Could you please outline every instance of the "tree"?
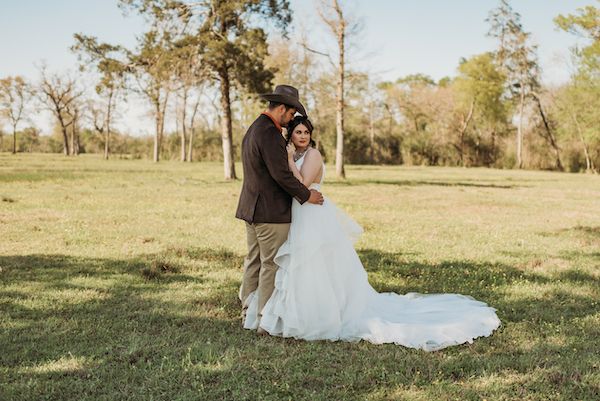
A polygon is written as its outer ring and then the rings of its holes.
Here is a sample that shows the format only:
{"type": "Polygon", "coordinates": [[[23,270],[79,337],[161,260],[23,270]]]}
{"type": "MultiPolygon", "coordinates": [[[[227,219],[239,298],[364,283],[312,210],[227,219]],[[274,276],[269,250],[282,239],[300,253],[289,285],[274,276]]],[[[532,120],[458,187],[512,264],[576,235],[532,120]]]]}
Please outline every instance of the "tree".
{"type": "Polygon", "coordinates": [[[70,123],[68,129],[69,133],[70,147],[72,155],[77,155],[81,152],[80,129],[80,124],[83,113],[82,112],[83,107],[80,103],[78,98],[68,104],[65,110],[65,112],[69,119],[70,123]]]}
{"type": "Polygon", "coordinates": [[[560,171],[564,171],[564,167],[561,160],[560,151],[558,144],[557,138],[554,131],[556,130],[556,123],[552,121],[547,112],[545,108],[542,104],[542,99],[541,95],[534,91],[532,91],[532,96],[537,106],[538,112],[543,124],[544,129],[540,131],[540,134],[545,141],[550,145],[554,153],[555,161],[555,168],[560,171]]]}
{"type": "Polygon", "coordinates": [[[283,38],[275,38],[269,42],[269,53],[265,61],[265,67],[274,72],[274,77],[276,82],[285,82],[297,88],[301,98],[305,103],[311,98],[312,92],[311,92],[314,81],[318,79],[319,71],[318,72],[314,54],[307,50],[302,41],[303,39],[290,41],[283,38]]]}
{"type": "Polygon", "coordinates": [[[510,48],[509,37],[513,32],[521,30],[522,28],[520,24],[520,15],[514,11],[510,5],[508,0],[500,0],[500,3],[498,7],[490,11],[487,19],[485,20],[491,25],[487,35],[496,38],[499,42],[496,54],[498,65],[505,66],[505,62],[510,53],[510,48]]]}
{"type": "Polygon", "coordinates": [[[86,106],[87,114],[90,121],[95,132],[101,136],[103,140],[104,144],[104,158],[107,160],[109,156],[110,147],[108,146],[110,138],[107,134],[107,107],[99,101],[95,99],[88,99],[86,106]]]}
{"type": "Polygon", "coordinates": [[[515,33],[512,52],[510,59],[512,64],[509,68],[510,77],[513,82],[512,84],[519,92],[519,96],[517,138],[517,166],[519,169],[523,167],[523,159],[522,155],[523,143],[523,132],[524,110],[526,99],[530,97],[540,87],[538,79],[539,75],[539,68],[536,53],[536,46],[531,46],[527,43],[531,34],[521,31],[515,33]]]}
{"type": "Polygon", "coordinates": [[[473,143],[476,148],[477,164],[491,165],[495,161],[497,136],[507,121],[507,109],[502,97],[505,86],[505,76],[496,64],[492,53],[482,53],[460,63],[458,70],[460,75],[453,81],[452,86],[456,93],[455,108],[460,117],[460,123],[456,129],[458,133],[458,143],[454,145],[458,152],[461,164],[465,166],[465,146],[467,129],[472,121],[475,126],[476,137],[473,143]],[[489,143],[485,148],[481,142],[488,139],[489,143]],[[481,134],[486,134],[487,138],[483,138],[481,134]]]}
{"type": "Polygon", "coordinates": [[[574,52],[580,63],[580,73],[588,75],[592,79],[600,79],[600,9],[591,5],[582,8],[578,8],[576,14],[560,15],[555,18],[554,23],[561,29],[583,38],[589,39],[590,43],[582,48],[575,48],[574,52]]]}
{"type": "MultiPolygon", "coordinates": [[[[0,80],[0,115],[6,118],[9,122],[12,128],[13,136],[13,143],[12,152],[14,155],[17,151],[17,126],[22,119],[27,104],[30,100],[33,93],[30,86],[23,77],[19,76],[5,78],[0,80]]],[[[1,149],[1,141],[0,146],[1,149]]]]}
{"type": "Polygon", "coordinates": [[[125,75],[127,67],[123,61],[118,59],[123,55],[124,48],[104,43],[99,43],[97,38],[80,34],[74,34],[76,44],[71,47],[71,50],[78,54],[79,59],[81,63],[80,68],[82,70],[92,67],[99,73],[99,80],[95,87],[96,93],[104,98],[105,103],[102,115],[99,108],[95,106],[92,112],[93,116],[94,126],[99,133],[104,136],[104,158],[109,159],[111,131],[116,100],[124,88],[125,80],[125,75]]]}
{"type": "Polygon", "coordinates": [[[560,91],[557,96],[557,102],[561,118],[561,124],[563,129],[567,137],[573,137],[580,145],[584,155],[586,166],[586,172],[591,173],[597,173],[597,169],[592,154],[592,144],[600,145],[600,137],[598,134],[598,128],[600,125],[600,114],[598,110],[600,106],[600,87],[591,82],[583,77],[577,77],[560,91]]]}
{"type": "Polygon", "coordinates": [[[25,151],[30,153],[34,151],[34,148],[40,146],[40,130],[35,127],[28,127],[21,131],[20,140],[21,145],[20,146],[21,151],[25,151]]]}
{"type": "Polygon", "coordinates": [[[346,77],[345,57],[347,36],[350,23],[348,19],[344,15],[344,10],[338,0],[321,0],[318,10],[320,16],[322,20],[334,36],[336,40],[338,55],[337,53],[336,80],[336,175],[341,178],[345,178],[344,159],[344,102],[345,90],[344,85],[346,77]]]}
{"type": "Polygon", "coordinates": [[[366,74],[367,84],[365,89],[366,95],[364,99],[366,103],[366,109],[365,111],[368,118],[369,153],[370,162],[375,165],[376,161],[376,156],[375,158],[376,147],[375,136],[376,130],[375,126],[381,110],[381,106],[383,103],[382,96],[382,92],[378,90],[376,83],[366,74]]]}
{"type": "Polygon", "coordinates": [[[74,146],[70,146],[69,135],[68,128],[76,122],[73,112],[73,103],[84,93],[76,87],[76,82],[73,78],[56,74],[49,75],[46,71],[45,66],[41,68],[41,81],[39,85],[39,91],[40,99],[53,114],[59,124],[63,138],[63,151],[66,156],[74,154],[74,146]]]}
{"type": "Polygon", "coordinates": [[[530,33],[525,32],[521,24],[519,13],[513,11],[508,0],[501,0],[498,8],[491,11],[487,20],[491,25],[488,35],[496,38],[500,41],[496,54],[498,64],[507,78],[507,96],[517,103],[518,117],[516,144],[516,168],[523,168],[523,127],[525,103],[539,87],[539,67],[537,59],[537,46],[530,44],[530,33]]]}
{"type": "Polygon", "coordinates": [[[153,152],[154,163],[160,160],[161,145],[164,133],[166,113],[169,97],[172,91],[172,83],[171,34],[161,29],[154,28],[140,37],[137,53],[129,52],[129,71],[137,84],[136,90],[143,95],[152,106],[155,122],[155,130],[153,152]]]}
{"type": "Polygon", "coordinates": [[[389,110],[390,126],[390,132],[393,119],[401,125],[404,153],[403,160],[409,163],[432,165],[439,164],[447,157],[444,153],[449,141],[447,133],[448,117],[451,113],[453,106],[452,94],[449,88],[440,88],[431,77],[420,74],[416,74],[400,78],[395,82],[381,85],[386,94],[385,102],[389,110]]]}
{"type": "Polygon", "coordinates": [[[600,100],[600,41],[600,9],[590,5],[577,10],[577,14],[560,15],[554,19],[557,26],[563,30],[588,39],[590,43],[581,49],[577,48],[572,49],[578,64],[578,69],[570,84],[565,89],[564,94],[563,110],[566,110],[573,124],[578,137],[584,151],[587,172],[597,172],[590,148],[592,143],[600,143],[600,135],[598,127],[600,123],[600,100]]]}
{"type": "Polygon", "coordinates": [[[174,44],[173,55],[174,74],[178,84],[177,92],[180,102],[180,106],[177,115],[181,129],[181,161],[192,161],[192,155],[194,134],[196,117],[201,101],[199,90],[206,79],[206,73],[199,52],[199,48],[198,37],[194,35],[186,35],[174,44]],[[194,99],[192,92],[194,89],[198,90],[194,99]],[[191,101],[191,110],[189,110],[191,101]],[[188,146],[186,151],[186,142],[188,146]]]}
{"type": "Polygon", "coordinates": [[[232,124],[231,97],[234,87],[252,93],[266,92],[270,87],[274,72],[265,67],[264,60],[268,54],[267,33],[258,25],[261,20],[271,23],[285,33],[285,29],[291,20],[291,15],[288,0],[228,0],[214,1],[142,0],[121,0],[122,4],[131,7],[146,15],[151,15],[154,20],[168,23],[172,26],[181,27],[180,33],[192,31],[198,36],[200,53],[210,80],[218,85],[221,97],[221,136],[224,164],[224,175],[227,180],[236,179],[234,160],[232,124]]]}

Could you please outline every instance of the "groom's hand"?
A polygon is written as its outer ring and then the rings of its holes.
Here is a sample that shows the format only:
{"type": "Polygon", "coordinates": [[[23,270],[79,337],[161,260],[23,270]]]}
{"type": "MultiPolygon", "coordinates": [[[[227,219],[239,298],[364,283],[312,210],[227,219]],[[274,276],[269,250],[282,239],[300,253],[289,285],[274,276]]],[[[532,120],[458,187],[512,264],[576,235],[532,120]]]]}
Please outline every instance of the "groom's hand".
{"type": "Polygon", "coordinates": [[[310,192],[310,196],[308,200],[309,203],[317,204],[322,205],[324,201],[324,199],[321,193],[318,191],[314,189],[311,189],[310,192]]]}

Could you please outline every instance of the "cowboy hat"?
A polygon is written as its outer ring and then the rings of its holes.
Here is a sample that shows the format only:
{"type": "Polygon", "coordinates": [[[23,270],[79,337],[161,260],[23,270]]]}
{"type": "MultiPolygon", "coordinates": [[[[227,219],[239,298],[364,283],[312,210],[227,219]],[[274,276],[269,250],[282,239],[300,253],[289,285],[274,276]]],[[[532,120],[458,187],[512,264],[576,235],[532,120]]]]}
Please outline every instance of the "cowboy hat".
{"type": "Polygon", "coordinates": [[[299,113],[306,117],[307,115],[304,106],[300,103],[298,90],[292,86],[286,85],[277,85],[273,93],[263,94],[259,95],[262,99],[273,102],[281,103],[295,108],[299,113]]]}

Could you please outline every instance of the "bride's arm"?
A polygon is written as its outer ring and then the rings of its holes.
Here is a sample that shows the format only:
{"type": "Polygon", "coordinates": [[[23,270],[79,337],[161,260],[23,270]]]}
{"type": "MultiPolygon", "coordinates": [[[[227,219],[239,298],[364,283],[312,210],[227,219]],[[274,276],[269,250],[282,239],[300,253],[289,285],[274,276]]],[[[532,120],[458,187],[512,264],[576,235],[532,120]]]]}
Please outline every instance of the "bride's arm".
{"type": "MultiPolygon", "coordinates": [[[[311,148],[304,157],[305,159],[299,172],[298,173],[299,177],[296,177],[307,187],[314,182],[322,168],[323,160],[321,155],[319,151],[315,148],[311,148]]],[[[297,169],[294,162],[294,167],[297,172],[297,169]]]]}

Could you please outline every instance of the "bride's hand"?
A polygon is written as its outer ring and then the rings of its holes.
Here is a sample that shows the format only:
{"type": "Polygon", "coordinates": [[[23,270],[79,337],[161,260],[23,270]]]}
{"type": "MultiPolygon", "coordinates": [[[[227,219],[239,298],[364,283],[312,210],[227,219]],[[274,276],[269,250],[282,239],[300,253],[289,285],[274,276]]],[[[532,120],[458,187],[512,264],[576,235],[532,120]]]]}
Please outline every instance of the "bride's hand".
{"type": "Polygon", "coordinates": [[[286,147],[287,152],[288,156],[288,160],[289,159],[293,160],[293,158],[295,150],[295,146],[291,143],[289,143],[286,147]]]}

